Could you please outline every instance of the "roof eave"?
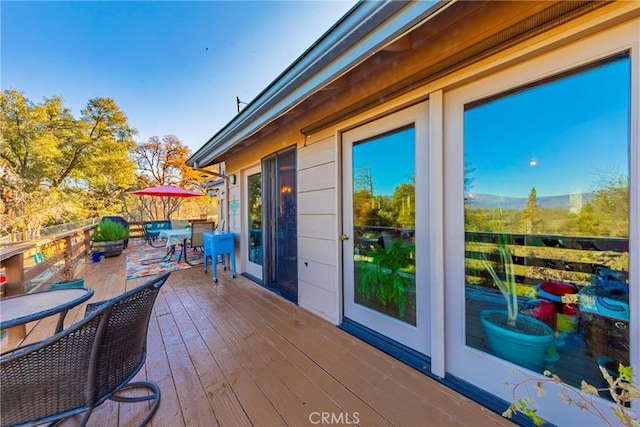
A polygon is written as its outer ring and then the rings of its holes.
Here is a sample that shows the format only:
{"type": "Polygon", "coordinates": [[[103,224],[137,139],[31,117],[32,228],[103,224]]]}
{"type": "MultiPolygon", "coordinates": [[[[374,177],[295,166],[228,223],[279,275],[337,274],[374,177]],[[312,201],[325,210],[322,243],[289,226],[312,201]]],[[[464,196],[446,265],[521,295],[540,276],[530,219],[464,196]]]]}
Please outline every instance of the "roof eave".
{"type": "Polygon", "coordinates": [[[187,165],[201,167],[215,163],[216,159],[239,143],[262,129],[274,120],[291,110],[305,99],[355,67],[387,43],[407,31],[415,25],[431,16],[451,0],[411,2],[401,2],[388,0],[384,2],[375,1],[358,3],[339,21],[254,99],[246,107],[187,160],[187,165]]]}

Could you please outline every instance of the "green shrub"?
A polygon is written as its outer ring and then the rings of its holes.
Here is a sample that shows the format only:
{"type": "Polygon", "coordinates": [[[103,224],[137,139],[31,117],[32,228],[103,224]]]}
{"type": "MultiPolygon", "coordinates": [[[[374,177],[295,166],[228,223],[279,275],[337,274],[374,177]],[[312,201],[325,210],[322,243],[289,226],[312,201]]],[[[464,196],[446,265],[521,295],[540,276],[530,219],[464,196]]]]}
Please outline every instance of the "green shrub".
{"type": "Polygon", "coordinates": [[[109,220],[103,220],[94,231],[91,237],[92,241],[114,241],[123,240],[129,237],[129,229],[123,225],[109,220]]]}

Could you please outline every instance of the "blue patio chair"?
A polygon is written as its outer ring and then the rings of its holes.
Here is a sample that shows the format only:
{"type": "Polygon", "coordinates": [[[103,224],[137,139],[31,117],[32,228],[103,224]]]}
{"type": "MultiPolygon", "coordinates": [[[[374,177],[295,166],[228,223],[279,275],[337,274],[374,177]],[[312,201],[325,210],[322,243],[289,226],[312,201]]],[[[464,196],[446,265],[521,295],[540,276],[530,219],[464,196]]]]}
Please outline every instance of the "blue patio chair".
{"type": "Polygon", "coordinates": [[[143,223],[144,238],[150,246],[154,247],[158,247],[165,246],[167,242],[156,243],[158,239],[159,235],[162,230],[167,230],[171,229],[171,221],[148,221],[143,223]]]}
{"type": "Polygon", "coordinates": [[[154,414],[160,404],[160,390],[156,384],[146,381],[130,382],[145,364],[148,324],[157,294],[171,273],[166,273],[136,288],[107,301],[88,305],[85,318],[46,340],[0,355],[0,382],[2,386],[0,397],[0,421],[2,426],[28,425],[55,422],[76,414],[85,413],[80,424],[85,426],[93,410],[108,399],[120,402],[133,402],[152,401],[151,407],[140,424],[145,425],[154,414]],[[140,387],[148,390],[152,393],[136,396],[120,396],[119,392],[140,387]]]}

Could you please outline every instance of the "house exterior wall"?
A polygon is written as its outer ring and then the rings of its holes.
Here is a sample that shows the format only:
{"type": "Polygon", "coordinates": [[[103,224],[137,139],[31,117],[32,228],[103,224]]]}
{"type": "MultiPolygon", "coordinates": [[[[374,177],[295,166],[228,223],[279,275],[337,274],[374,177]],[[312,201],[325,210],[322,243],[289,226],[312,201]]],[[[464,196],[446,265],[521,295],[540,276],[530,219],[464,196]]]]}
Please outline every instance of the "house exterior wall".
{"type": "MultiPolygon", "coordinates": [[[[304,118],[276,131],[226,160],[227,173],[239,174],[248,167],[258,165],[261,158],[293,144],[297,144],[298,168],[299,283],[300,305],[336,324],[340,322],[341,305],[340,298],[339,237],[340,233],[339,214],[340,210],[339,161],[339,134],[346,130],[408,105],[437,91],[455,87],[488,72],[493,72],[527,58],[534,52],[544,52],[561,43],[596,32],[601,21],[611,25],[624,20],[638,12],[631,4],[612,6],[585,16],[504,51],[498,54],[430,83],[315,134],[305,138],[299,131],[306,124],[304,118]],[[599,17],[595,22],[593,16],[599,17]]],[[[240,179],[235,187],[230,187],[230,194],[236,194],[241,201],[240,179]]],[[[413,67],[411,63],[395,65],[399,67],[413,67]]]]}
{"type": "MultiPolygon", "coordinates": [[[[342,234],[341,136],[344,132],[424,100],[429,99],[429,155],[442,159],[441,165],[430,170],[429,204],[434,208],[429,219],[430,237],[429,258],[434,267],[429,273],[431,303],[431,371],[441,377],[450,372],[507,400],[509,391],[498,381],[487,387],[487,374],[502,378],[512,365],[499,361],[483,361],[489,368],[474,373],[475,365],[464,360],[475,360],[476,352],[465,347],[463,334],[464,326],[451,307],[464,302],[459,289],[464,282],[464,240],[462,195],[463,179],[460,100],[465,98],[464,89],[483,77],[495,85],[503,73],[509,77],[509,84],[498,92],[552,75],[605,56],[608,48],[615,52],[623,48],[631,50],[632,77],[631,92],[631,141],[630,254],[640,254],[639,229],[640,197],[638,188],[640,163],[638,138],[640,124],[639,109],[640,90],[638,82],[640,74],[640,5],[636,2],[618,2],[583,16],[442,77],[411,89],[388,101],[372,107],[305,137],[299,132],[308,124],[304,117],[271,133],[259,142],[227,159],[227,172],[241,175],[246,168],[259,164],[261,158],[293,144],[297,145],[297,193],[299,305],[334,324],[342,322],[342,234]],[[535,67],[542,67],[545,72],[538,72],[535,67]],[[558,56],[561,51],[568,54],[558,56]]],[[[640,322],[640,293],[634,292],[631,297],[632,328],[637,329],[640,322]]],[[[632,284],[638,285],[640,261],[632,256],[630,268],[632,284]]],[[[631,351],[636,367],[640,362],[640,342],[633,339],[631,351]]],[[[229,189],[229,195],[243,201],[241,178],[237,185],[229,189]]],[[[394,64],[398,70],[411,69],[414,65],[409,62],[394,64]]],[[[379,80],[372,80],[371,93],[377,91],[379,80]]],[[[245,241],[241,228],[237,228],[240,244],[245,241]]],[[[338,105],[341,99],[338,93],[333,101],[338,105]]]]}
{"type": "Polygon", "coordinates": [[[288,127],[284,127],[253,144],[247,149],[239,151],[225,161],[226,175],[235,174],[238,178],[234,185],[227,184],[226,194],[219,195],[219,202],[224,208],[219,207],[218,214],[221,219],[223,210],[226,214],[226,224],[225,229],[234,232],[236,241],[235,252],[238,273],[246,273],[246,255],[248,251],[246,242],[248,241],[247,230],[243,228],[246,217],[246,189],[244,185],[247,170],[260,165],[262,158],[278,151],[294,145],[304,139],[299,131],[299,126],[289,125],[288,127]]]}
{"type": "Polygon", "coordinates": [[[310,137],[298,147],[298,240],[299,262],[299,305],[335,324],[340,322],[339,265],[339,255],[338,238],[339,234],[338,217],[339,196],[338,187],[338,153],[335,133],[330,130],[310,137]]]}

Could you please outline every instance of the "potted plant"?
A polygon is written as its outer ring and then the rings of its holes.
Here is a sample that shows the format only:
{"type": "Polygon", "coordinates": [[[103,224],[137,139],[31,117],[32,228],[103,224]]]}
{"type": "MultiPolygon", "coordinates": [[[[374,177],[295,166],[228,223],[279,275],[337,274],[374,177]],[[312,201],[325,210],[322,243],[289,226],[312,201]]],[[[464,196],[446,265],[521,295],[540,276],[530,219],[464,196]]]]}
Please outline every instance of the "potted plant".
{"type": "Polygon", "coordinates": [[[94,231],[91,237],[92,243],[92,248],[93,252],[103,252],[105,257],[113,257],[121,254],[124,249],[125,241],[129,236],[129,229],[119,223],[107,219],[101,222],[94,231]]]}
{"type": "Polygon", "coordinates": [[[79,278],[75,276],[77,264],[79,260],[74,261],[68,251],[65,251],[64,256],[64,264],[61,269],[54,272],[55,281],[50,284],[53,289],[76,288],[80,288],[84,287],[85,280],[84,276],[79,278]]]}
{"type": "Polygon", "coordinates": [[[407,293],[415,288],[414,282],[409,275],[401,271],[410,265],[410,255],[414,249],[414,245],[406,245],[402,239],[396,239],[390,246],[386,248],[378,244],[374,245],[372,261],[362,263],[359,270],[359,279],[356,285],[356,290],[363,298],[368,299],[374,295],[382,306],[395,305],[399,317],[404,319],[407,302],[407,293]]]}
{"type": "Polygon", "coordinates": [[[531,370],[541,372],[544,364],[544,360],[548,349],[555,339],[554,331],[544,322],[519,312],[516,279],[512,256],[505,241],[499,241],[497,251],[500,261],[499,266],[502,271],[498,272],[492,263],[485,258],[481,262],[504,297],[506,304],[506,310],[487,309],[480,312],[480,321],[486,334],[489,350],[492,354],[531,370]]]}

